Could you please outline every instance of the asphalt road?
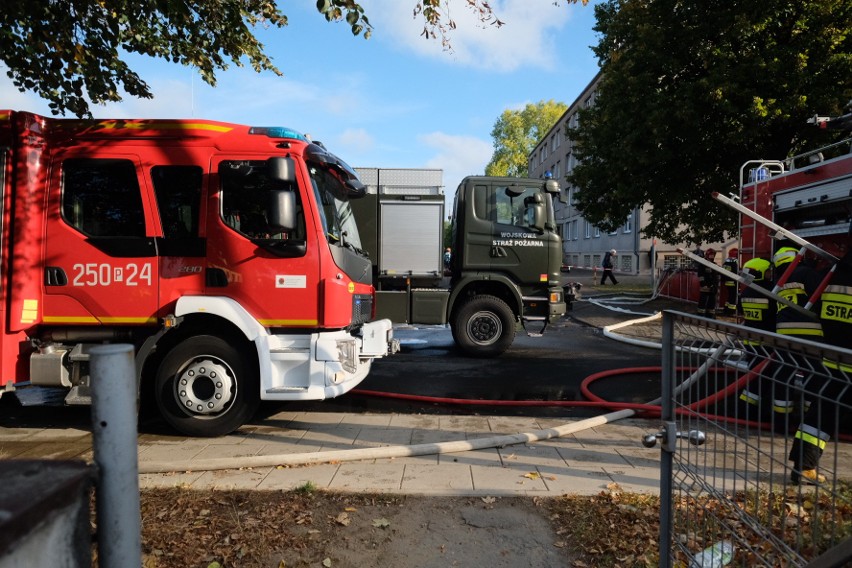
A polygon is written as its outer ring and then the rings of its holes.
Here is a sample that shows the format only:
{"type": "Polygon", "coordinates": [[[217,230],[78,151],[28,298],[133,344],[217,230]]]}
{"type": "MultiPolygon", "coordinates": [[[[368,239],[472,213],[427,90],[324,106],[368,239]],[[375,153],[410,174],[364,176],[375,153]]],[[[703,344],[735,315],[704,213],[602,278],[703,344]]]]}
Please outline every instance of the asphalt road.
{"type": "MultiPolygon", "coordinates": [[[[488,359],[467,358],[455,347],[449,328],[434,326],[421,328],[403,327],[395,329],[395,336],[401,340],[401,353],[375,362],[369,376],[354,392],[333,400],[300,405],[299,408],[336,409],[343,411],[445,413],[474,414],[587,416],[598,414],[599,410],[566,406],[504,406],[505,401],[582,401],[580,385],[586,377],[603,371],[660,365],[660,351],[626,344],[604,337],[598,329],[578,323],[567,317],[557,324],[550,325],[542,337],[531,337],[519,332],[511,348],[500,357],[488,359]],[[361,394],[363,391],[430,397],[437,401],[416,401],[361,394]],[[477,405],[447,403],[442,399],[475,399],[477,405]],[[502,401],[493,407],[483,402],[502,401]]],[[[627,373],[622,376],[603,379],[593,382],[593,391],[607,400],[622,402],[646,402],[659,396],[659,373],[627,373]]]]}
{"type": "MultiPolygon", "coordinates": [[[[499,358],[477,359],[464,356],[455,348],[449,328],[438,326],[397,328],[394,335],[401,340],[402,350],[392,357],[376,361],[370,375],[354,392],[332,400],[301,403],[265,403],[254,421],[262,422],[265,416],[287,409],[351,412],[382,412],[583,417],[599,414],[600,410],[583,407],[570,407],[570,401],[583,401],[580,384],[586,377],[602,371],[660,365],[660,351],[618,342],[604,337],[597,328],[586,326],[567,317],[557,324],[551,325],[542,337],[529,337],[521,331],[510,349],[499,358]],[[523,401],[559,401],[555,406],[529,406],[523,401]],[[431,397],[436,400],[409,400],[389,398],[396,395],[431,397]],[[459,404],[445,399],[474,399],[476,404],[459,404]],[[486,401],[522,401],[519,406],[504,406],[505,402],[491,404],[486,401]],[[384,395],[364,394],[364,391],[389,393],[384,395]]],[[[87,407],[21,407],[9,396],[0,399],[0,426],[87,427],[90,418],[87,407]]],[[[595,381],[592,390],[607,400],[622,402],[645,402],[659,396],[659,375],[655,373],[627,374],[595,381]]],[[[159,418],[144,420],[139,429],[150,432],[167,432],[168,428],[159,418]]]]}

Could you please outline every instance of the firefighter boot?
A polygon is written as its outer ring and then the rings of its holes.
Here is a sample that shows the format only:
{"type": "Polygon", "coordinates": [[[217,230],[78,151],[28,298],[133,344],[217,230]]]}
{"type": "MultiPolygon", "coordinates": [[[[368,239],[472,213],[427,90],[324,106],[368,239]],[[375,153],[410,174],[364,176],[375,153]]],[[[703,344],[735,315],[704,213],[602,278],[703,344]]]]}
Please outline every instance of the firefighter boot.
{"type": "Polygon", "coordinates": [[[794,464],[791,474],[791,483],[795,485],[814,485],[821,484],[826,482],[826,477],[818,473],[817,469],[820,458],[823,452],[821,447],[803,439],[800,435],[804,424],[796,434],[791,447],[789,458],[794,464]]]}

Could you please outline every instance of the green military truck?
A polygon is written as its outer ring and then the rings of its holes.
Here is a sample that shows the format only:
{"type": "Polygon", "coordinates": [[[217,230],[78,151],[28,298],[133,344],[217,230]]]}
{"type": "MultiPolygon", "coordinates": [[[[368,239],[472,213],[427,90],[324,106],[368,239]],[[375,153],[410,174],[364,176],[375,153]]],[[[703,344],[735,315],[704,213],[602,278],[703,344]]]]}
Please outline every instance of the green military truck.
{"type": "Polygon", "coordinates": [[[578,292],[576,285],[561,285],[562,243],[555,224],[553,198],[559,195],[559,186],[554,180],[469,176],[457,187],[452,215],[452,242],[443,243],[444,198],[441,182],[442,170],[355,168],[368,189],[368,196],[352,203],[363,246],[372,260],[376,290],[376,318],[387,318],[396,323],[423,324],[449,324],[456,344],[466,354],[478,357],[500,356],[513,342],[517,330],[525,329],[532,335],[542,334],[548,324],[562,317],[578,292]],[[451,249],[451,262],[447,268],[443,263],[444,246],[451,249]]]}

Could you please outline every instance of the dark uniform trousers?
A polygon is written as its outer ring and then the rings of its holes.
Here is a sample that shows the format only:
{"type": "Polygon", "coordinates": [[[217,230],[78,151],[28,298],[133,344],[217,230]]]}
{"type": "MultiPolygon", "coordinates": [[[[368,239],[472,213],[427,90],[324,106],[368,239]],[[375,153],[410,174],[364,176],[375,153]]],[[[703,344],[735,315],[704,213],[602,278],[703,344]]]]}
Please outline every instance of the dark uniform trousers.
{"type": "Polygon", "coordinates": [[[702,265],[698,265],[697,272],[699,287],[699,296],[697,314],[711,319],[715,319],[716,313],[716,306],[719,283],[719,275],[713,270],[702,265]]]}
{"type": "MultiPolygon", "coordinates": [[[[799,355],[791,355],[782,372],[777,375],[778,379],[773,405],[776,420],[785,412],[788,418],[782,422],[796,424],[801,416],[807,412],[811,398],[809,394],[818,390],[813,377],[805,374],[805,370],[811,368],[814,363],[799,355]]],[[[823,340],[823,331],[821,323],[817,320],[809,318],[792,308],[779,303],[776,319],[776,333],[783,335],[818,342],[823,340]]],[[[814,268],[801,263],[794,271],[786,283],[779,292],[780,296],[800,306],[804,307],[820,282],[819,276],[814,268]]],[[[776,427],[776,431],[788,432],[789,428],[785,425],[776,427]]]]}
{"type": "MultiPolygon", "coordinates": [[[[738,284],[735,280],[727,278],[723,278],[724,282],[724,288],[726,292],[725,296],[724,314],[729,315],[736,314],[738,305],[738,284]]],[[[736,258],[728,258],[723,262],[723,267],[735,275],[738,274],[738,262],[736,258]]]]}
{"type": "MultiPolygon", "coordinates": [[[[745,351],[750,354],[749,370],[753,371],[761,363],[766,362],[760,370],[760,379],[752,379],[739,395],[741,414],[745,419],[771,423],[781,431],[786,423],[788,405],[786,399],[775,397],[776,383],[771,378],[776,372],[777,367],[772,359],[772,351],[759,341],[744,338],[742,342],[745,351]],[[773,411],[780,414],[779,419],[774,418],[773,411]]],[[[775,332],[776,302],[747,288],[740,297],[739,307],[743,314],[745,325],[753,329],[775,332]]]]}

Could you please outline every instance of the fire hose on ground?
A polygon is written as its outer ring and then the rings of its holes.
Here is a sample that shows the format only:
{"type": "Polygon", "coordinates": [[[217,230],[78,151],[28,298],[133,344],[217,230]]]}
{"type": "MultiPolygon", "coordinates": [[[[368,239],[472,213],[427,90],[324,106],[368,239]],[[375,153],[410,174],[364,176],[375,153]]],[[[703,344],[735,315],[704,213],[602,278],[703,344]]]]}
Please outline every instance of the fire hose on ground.
{"type": "MultiPolygon", "coordinates": [[[[440,404],[451,404],[475,406],[558,407],[587,407],[609,409],[609,413],[556,427],[522,433],[465,440],[409,445],[401,445],[303,453],[223,458],[189,461],[167,461],[145,462],[139,464],[139,473],[164,473],[176,471],[205,471],[245,468],[307,465],[334,462],[395,458],[452,453],[530,443],[566,436],[577,432],[638,415],[659,416],[661,398],[647,403],[623,403],[607,401],[591,392],[589,385],[594,381],[613,376],[636,373],[660,373],[662,367],[637,367],[605,371],[585,377],[581,385],[581,391],[588,400],[578,401],[517,401],[450,398],[359,390],[353,390],[352,394],[440,404]]],[[[699,409],[742,388],[759,369],[755,369],[742,377],[717,394],[695,403],[683,411],[699,409]]],[[[714,360],[731,346],[722,343],[701,367],[693,370],[693,374],[677,387],[676,392],[681,392],[689,387],[712,367],[714,360]]],[[[649,343],[611,334],[612,330],[636,323],[642,323],[659,318],[660,313],[604,328],[605,335],[649,347],[649,343]]],[[[713,420],[730,421],[760,427],[759,423],[744,421],[721,416],[707,416],[713,420]]]]}

